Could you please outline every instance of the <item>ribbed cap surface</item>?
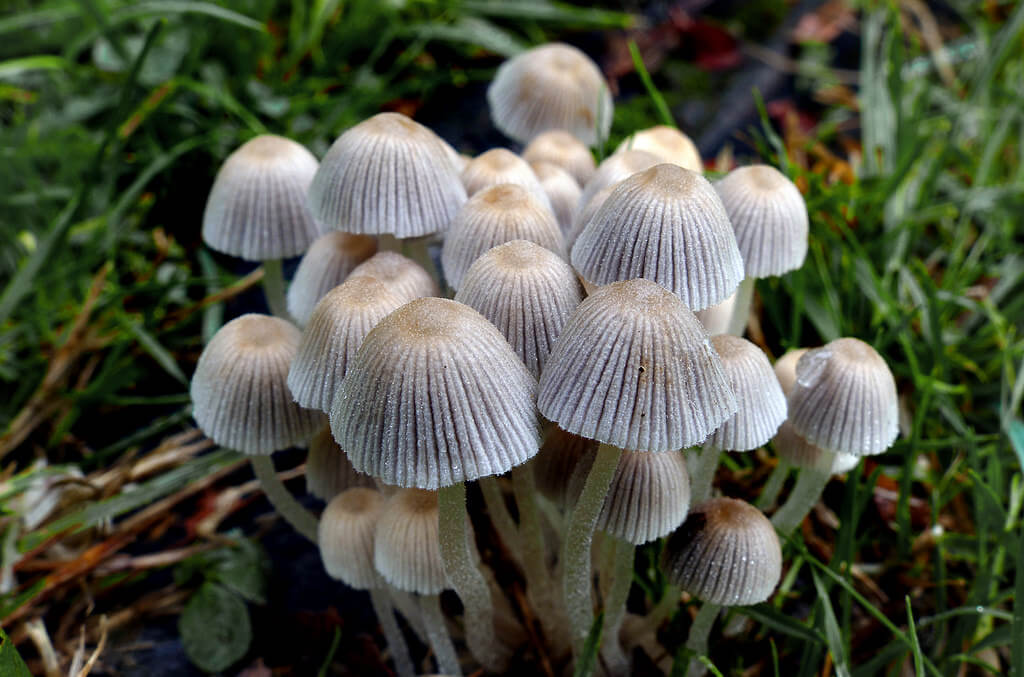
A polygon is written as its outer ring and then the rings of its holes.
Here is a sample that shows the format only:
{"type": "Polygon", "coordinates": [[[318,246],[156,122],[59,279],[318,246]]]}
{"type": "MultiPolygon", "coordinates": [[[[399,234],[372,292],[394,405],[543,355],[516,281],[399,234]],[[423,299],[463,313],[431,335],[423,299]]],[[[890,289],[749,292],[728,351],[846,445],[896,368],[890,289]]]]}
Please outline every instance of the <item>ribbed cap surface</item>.
{"type": "Polygon", "coordinates": [[[779,541],[772,523],[756,508],[742,501],[729,498],[714,498],[692,508],[685,522],[668,539],[662,555],[662,567],[670,581],[705,602],[725,606],[751,605],[767,600],[780,580],[782,557],[779,541]]]}
{"type": "Polygon", "coordinates": [[[613,103],[608,87],[600,70],[592,60],[577,48],[562,43],[551,43],[528,50],[504,62],[498,69],[487,93],[491,116],[497,128],[514,140],[525,143],[544,131],[558,129],[566,130],[589,146],[597,145],[600,122],[600,138],[606,138],[613,118],[613,103]]]}
{"type": "Polygon", "coordinates": [[[455,300],[473,307],[499,329],[533,375],[538,377],[556,340],[569,316],[582,300],[582,289],[572,268],[554,253],[534,243],[523,240],[515,240],[490,249],[476,260],[464,277],[455,300]]]}
{"type": "Polygon", "coordinates": [[[808,215],[804,200],[797,187],[784,175],[773,167],[761,165],[736,168],[715,184],[732,224],[745,266],[746,276],[758,278],[784,274],[801,266],[806,256],[808,245],[808,215]]]}
{"type": "Polygon", "coordinates": [[[518,185],[500,184],[475,193],[458,213],[445,237],[441,257],[445,277],[451,287],[457,290],[461,287],[462,279],[472,264],[488,250],[498,245],[517,239],[527,240],[538,244],[561,256],[565,254],[563,237],[553,212],[530,192],[518,185]]]}
{"type": "Polygon", "coordinates": [[[561,509],[565,509],[569,501],[569,484],[577,465],[583,458],[596,452],[600,443],[568,432],[555,425],[551,425],[541,449],[532,463],[537,489],[561,509]]]}
{"type": "Polygon", "coordinates": [[[585,204],[581,201],[576,212],[573,216],[573,221],[569,230],[566,235],[565,239],[567,250],[571,250],[579,236],[583,231],[585,227],[601,207],[614,190],[617,184],[612,184],[600,190],[585,204]]]}
{"type": "Polygon", "coordinates": [[[595,171],[595,164],[593,156],[587,146],[574,136],[563,130],[549,130],[534,137],[522,152],[523,159],[530,163],[549,162],[557,165],[569,172],[580,186],[585,185],[595,171]]]}
{"type": "Polygon", "coordinates": [[[795,432],[791,423],[787,419],[780,427],[772,441],[777,456],[792,465],[802,468],[813,468],[833,474],[840,474],[849,470],[856,466],[861,457],[856,455],[830,452],[812,444],[795,432]]]}
{"type": "Polygon", "coordinates": [[[336,495],[328,504],[321,516],[318,529],[318,539],[322,562],[328,574],[355,589],[383,588],[384,582],[374,567],[374,545],[376,528],[383,513],[385,501],[382,495],[374,489],[362,487],[348,489],[336,495]]]}
{"type": "Polygon", "coordinates": [[[671,451],[699,443],[738,408],[722,370],[721,361],[695,317],[675,295],[651,281],[636,279],[600,287],[581,303],[563,329],[540,378],[538,405],[541,413],[570,432],[622,448],[646,451],[671,451]]]}
{"type": "Polygon", "coordinates": [[[390,233],[399,238],[417,237],[443,231],[467,197],[449,151],[433,131],[398,113],[380,113],[344,132],[332,145],[310,185],[309,198],[314,213],[320,221],[330,228],[353,233],[376,234],[390,233]]]}
{"type": "Polygon", "coordinates": [[[430,274],[416,262],[396,252],[384,251],[376,254],[357,266],[349,276],[349,280],[364,277],[371,277],[385,284],[390,291],[407,302],[423,297],[440,295],[440,290],[430,274]]]}
{"type": "Polygon", "coordinates": [[[713,448],[731,451],[748,451],[766,444],[775,434],[787,415],[786,399],[767,357],[758,347],[746,339],[724,334],[711,337],[711,343],[721,357],[726,375],[738,401],[739,410],[710,435],[706,444],[713,448]]]}
{"type": "Polygon", "coordinates": [[[403,306],[384,319],[365,338],[332,405],[331,425],[335,438],[348,453],[355,468],[393,485],[433,489],[504,472],[536,455],[540,443],[534,399],[535,381],[499,331],[479,313],[462,303],[438,298],[423,298],[403,306]]]}
{"type": "Polygon", "coordinates": [[[329,412],[335,394],[363,339],[376,324],[393,311],[404,304],[405,300],[390,292],[384,284],[370,277],[358,277],[347,281],[331,290],[318,304],[304,332],[288,374],[288,385],[296,402],[308,408],[329,412]]]}
{"type": "Polygon", "coordinates": [[[304,255],[287,289],[287,305],[289,314],[302,326],[307,323],[317,303],[329,291],[343,282],[355,267],[376,253],[377,247],[376,239],[370,236],[352,234],[335,231],[321,236],[314,241],[304,255]]]}
{"type": "Polygon", "coordinates": [[[564,169],[549,162],[540,162],[530,164],[541,183],[564,235],[571,229],[573,217],[578,209],[580,197],[582,193],[580,186],[572,176],[564,169]]]}
{"type": "Polygon", "coordinates": [[[218,171],[203,214],[202,236],[205,243],[215,250],[251,261],[287,258],[301,253],[325,230],[316,221],[307,204],[306,193],[318,166],[316,158],[300,144],[280,136],[264,135],[253,138],[233,152],[218,171]]]}
{"type": "Polygon", "coordinates": [[[728,297],[743,278],[743,265],[727,215],[710,183],[698,174],[672,164],[660,164],[620,182],[585,227],[573,245],[571,259],[573,265],[588,282],[598,285],[642,277],[656,282],[676,293],[691,310],[703,309],[728,297]]]}
{"type": "Polygon", "coordinates": [[[607,157],[597,167],[592,177],[584,184],[580,204],[585,206],[602,189],[620,182],[636,173],[647,169],[663,162],[657,155],[641,150],[627,150],[607,157]]]}
{"type": "Polygon", "coordinates": [[[841,338],[804,354],[797,363],[797,380],[789,396],[789,418],[796,432],[812,443],[832,451],[864,456],[882,453],[892,445],[898,434],[898,401],[894,378],[883,358],[869,345],[855,338],[841,338]]]}
{"type": "Polygon", "coordinates": [[[329,426],[325,425],[310,441],[305,471],[307,491],[318,498],[329,501],[344,490],[356,487],[376,487],[373,478],[355,471],[343,450],[337,444],[333,438],[329,426]]]}
{"type": "Polygon", "coordinates": [[[487,151],[469,161],[462,170],[461,177],[468,196],[472,196],[488,188],[503,184],[512,184],[523,188],[532,194],[546,207],[551,208],[547,195],[534,171],[524,159],[504,148],[496,148],[487,151]]]}
{"type": "Polygon", "coordinates": [[[624,139],[616,149],[615,154],[628,150],[640,150],[649,152],[658,156],[662,161],[674,164],[699,173],[703,172],[703,164],[699,151],[693,141],[686,134],[675,128],[663,125],[659,125],[635,133],[624,139]]]}
{"type": "Polygon", "coordinates": [[[784,394],[788,397],[796,381],[796,366],[799,360],[809,349],[807,348],[800,348],[788,351],[778,359],[773,367],[775,374],[784,394]]]}
{"type": "Polygon", "coordinates": [[[282,319],[258,314],[247,314],[228,322],[213,337],[200,356],[190,387],[194,418],[204,433],[218,445],[250,455],[264,455],[302,443],[309,439],[323,423],[323,414],[302,408],[293,401],[286,382],[290,362],[295,356],[301,335],[298,329],[282,319]]]}
{"type": "Polygon", "coordinates": [[[401,489],[388,500],[377,526],[374,551],[374,566],[387,582],[400,590],[422,594],[438,594],[448,587],[440,552],[439,515],[438,501],[436,492],[413,489],[401,489]]]}

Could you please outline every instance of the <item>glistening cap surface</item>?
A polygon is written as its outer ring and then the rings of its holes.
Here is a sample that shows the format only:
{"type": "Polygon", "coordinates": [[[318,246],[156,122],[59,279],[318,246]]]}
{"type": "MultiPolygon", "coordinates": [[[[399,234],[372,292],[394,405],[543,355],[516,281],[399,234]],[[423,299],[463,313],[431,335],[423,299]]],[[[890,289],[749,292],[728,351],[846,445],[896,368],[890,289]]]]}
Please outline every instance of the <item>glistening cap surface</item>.
{"type": "Polygon", "coordinates": [[[317,303],[332,289],[343,282],[355,267],[376,253],[377,247],[376,239],[370,236],[352,234],[335,231],[321,236],[314,241],[304,255],[288,287],[287,294],[288,313],[302,326],[306,325],[317,303]]]}
{"type": "Polygon", "coordinates": [[[329,502],[320,519],[318,529],[318,542],[322,561],[327,572],[331,577],[342,581],[354,589],[382,588],[384,583],[374,567],[374,544],[376,528],[385,504],[383,496],[375,489],[360,487],[349,489],[337,495],[329,502]]]}
{"type": "Polygon", "coordinates": [[[719,427],[708,439],[706,444],[713,448],[732,451],[749,451],[767,443],[774,435],[786,417],[787,411],[785,396],[766,355],[754,344],[742,338],[724,334],[711,337],[712,344],[722,359],[723,367],[738,401],[739,410],[719,427]]]}
{"type": "Polygon", "coordinates": [[[386,502],[383,515],[377,525],[374,547],[374,566],[387,582],[400,590],[422,594],[438,594],[448,587],[440,550],[438,498],[436,492],[413,489],[401,489],[386,502]]]}
{"type": "Polygon", "coordinates": [[[655,154],[665,162],[671,163],[699,173],[703,171],[703,164],[699,151],[689,136],[675,128],[663,125],[659,125],[635,133],[624,139],[616,149],[615,154],[629,150],[641,150],[655,154]]]}

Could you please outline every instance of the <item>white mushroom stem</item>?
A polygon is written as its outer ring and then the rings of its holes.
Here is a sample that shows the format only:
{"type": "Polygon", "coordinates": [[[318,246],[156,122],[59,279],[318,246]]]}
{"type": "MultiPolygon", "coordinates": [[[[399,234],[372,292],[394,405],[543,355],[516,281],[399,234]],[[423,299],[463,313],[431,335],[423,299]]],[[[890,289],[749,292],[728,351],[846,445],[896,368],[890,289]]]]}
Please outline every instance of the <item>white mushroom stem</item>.
{"type": "Polygon", "coordinates": [[[263,280],[264,293],[269,309],[274,316],[291,321],[289,313],[288,315],[282,264],[282,259],[266,260],[262,265],[264,273],[263,280]]]}
{"type": "Polygon", "coordinates": [[[256,455],[250,457],[251,465],[265,495],[276,511],[298,532],[314,543],[318,543],[318,521],[317,517],[296,500],[283,484],[276,472],[270,455],[256,455]]]}
{"type": "Polygon", "coordinates": [[[423,595],[420,600],[420,607],[430,646],[436,656],[438,673],[446,675],[461,676],[462,674],[458,661],[456,652],[446,625],[446,620],[441,610],[438,595],[423,595]]]}
{"type": "Polygon", "coordinates": [[[412,260],[421,266],[440,287],[440,273],[429,252],[429,242],[432,236],[399,239],[390,234],[379,234],[378,239],[378,251],[391,251],[402,255],[412,260]]]}
{"type": "Polygon", "coordinates": [[[464,483],[457,484],[439,489],[439,520],[441,553],[447,578],[463,603],[466,640],[470,652],[488,671],[503,672],[507,659],[504,648],[497,640],[494,625],[494,609],[486,579],[477,567],[466,516],[466,497],[464,483]]]}
{"type": "Polygon", "coordinates": [[[388,591],[391,602],[397,611],[404,617],[414,633],[421,642],[426,643],[427,639],[418,602],[411,593],[396,589],[398,588],[389,587],[388,591]]]}
{"type": "Polygon", "coordinates": [[[707,667],[698,659],[702,655],[706,656],[708,651],[708,641],[713,624],[722,606],[709,603],[704,603],[691,625],[687,641],[685,646],[694,652],[694,656],[691,660],[685,674],[689,676],[700,677],[707,672],[707,667]]]}
{"type": "Polygon", "coordinates": [[[612,537],[613,544],[612,563],[610,570],[612,582],[604,603],[605,615],[601,648],[601,655],[608,667],[608,674],[629,674],[629,661],[622,647],[619,636],[626,610],[626,604],[633,579],[635,552],[635,546],[625,541],[612,537]]]}
{"type": "Polygon", "coordinates": [[[770,509],[775,503],[788,475],[791,468],[790,463],[780,458],[777,464],[770,475],[761,492],[755,504],[760,509],[764,511],[770,509]]]}
{"type": "Polygon", "coordinates": [[[747,326],[755,287],[755,278],[747,277],[742,280],[735,293],[735,298],[732,310],[732,314],[729,321],[727,333],[736,336],[742,336],[747,326]]]}
{"type": "Polygon", "coordinates": [[[831,469],[803,468],[800,472],[796,483],[791,493],[784,504],[774,514],[771,519],[772,523],[779,532],[785,535],[791,532],[798,527],[819,499],[831,475],[831,469]]]}
{"type": "Polygon", "coordinates": [[[705,444],[702,448],[692,450],[686,466],[690,469],[691,505],[696,505],[710,498],[714,478],[722,451],[705,444]]]}
{"type": "Polygon", "coordinates": [[[533,467],[529,463],[512,468],[513,488],[520,517],[521,559],[526,580],[528,595],[537,612],[546,636],[553,639],[559,636],[564,628],[558,621],[563,618],[557,607],[557,596],[547,566],[547,556],[540,516],[536,500],[536,493],[533,467]]]}
{"type": "Polygon", "coordinates": [[[369,593],[372,605],[379,621],[389,650],[393,660],[398,677],[411,677],[416,674],[409,653],[407,645],[396,620],[393,607],[386,590],[378,589],[369,589],[369,593]]]}
{"type": "Polygon", "coordinates": [[[503,493],[496,477],[490,476],[480,478],[478,482],[486,507],[488,515],[501,540],[518,565],[521,564],[521,555],[522,551],[521,540],[515,522],[508,510],[503,493]]]}
{"type": "Polygon", "coordinates": [[[592,596],[591,551],[593,531],[622,453],[621,449],[602,443],[595,454],[595,459],[571,515],[563,546],[562,559],[564,563],[563,586],[570,628],[570,634],[574,655],[579,656],[594,620],[592,596]]]}

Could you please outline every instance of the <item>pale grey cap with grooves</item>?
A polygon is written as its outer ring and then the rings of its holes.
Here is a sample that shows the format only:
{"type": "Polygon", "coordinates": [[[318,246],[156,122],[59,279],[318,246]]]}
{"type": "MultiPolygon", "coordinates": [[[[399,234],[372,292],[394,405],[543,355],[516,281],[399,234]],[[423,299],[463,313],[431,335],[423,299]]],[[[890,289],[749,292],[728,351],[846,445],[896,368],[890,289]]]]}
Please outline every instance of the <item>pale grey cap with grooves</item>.
{"type": "Polygon", "coordinates": [[[571,229],[573,218],[578,208],[582,191],[575,179],[564,169],[550,162],[537,162],[530,165],[537,176],[549,200],[563,234],[567,233],[571,229]]]}
{"type": "Polygon", "coordinates": [[[411,259],[393,251],[381,251],[354,268],[347,279],[370,277],[383,283],[390,291],[408,302],[423,297],[440,295],[440,291],[437,284],[429,273],[420,265],[411,259]]]}
{"type": "Polygon", "coordinates": [[[574,213],[572,223],[565,236],[566,246],[570,252],[576,240],[590,221],[614,190],[617,184],[612,184],[598,191],[586,204],[580,203],[578,205],[577,211],[574,213]]]}
{"type": "Polygon", "coordinates": [[[571,259],[573,265],[589,283],[598,285],[640,277],[654,281],[676,293],[692,311],[703,309],[728,297],[744,277],[743,264],[728,217],[711,184],[699,174],[671,164],[658,164],[619,183],[588,223],[573,244],[571,259]]]}
{"type": "Polygon", "coordinates": [[[335,438],[348,453],[356,469],[396,486],[433,489],[504,472],[536,455],[540,442],[535,403],[536,382],[502,335],[487,319],[465,304],[438,298],[423,298],[404,305],[380,322],[364,339],[333,402],[330,420],[335,438]]]}
{"type": "Polygon", "coordinates": [[[560,166],[571,174],[580,186],[585,185],[595,171],[595,162],[592,154],[585,144],[565,130],[549,130],[534,137],[522,152],[522,158],[530,163],[543,162],[549,162],[560,166]]]}
{"type": "Polygon", "coordinates": [[[285,320],[265,315],[247,314],[230,321],[218,330],[200,356],[190,386],[194,418],[205,434],[219,445],[248,455],[266,455],[307,441],[323,423],[323,413],[301,408],[293,400],[286,384],[289,366],[296,353],[301,335],[300,331],[285,320]]]}
{"type": "Polygon", "coordinates": [[[840,338],[804,354],[797,363],[795,384],[789,396],[789,418],[796,432],[808,441],[831,451],[863,456],[884,453],[898,436],[898,398],[894,378],[886,362],[870,345],[856,338],[840,338]]]}
{"type": "Polygon", "coordinates": [[[523,187],[511,184],[499,184],[485,189],[473,195],[456,216],[445,238],[441,255],[442,268],[448,284],[455,290],[460,289],[464,275],[478,258],[493,247],[517,239],[527,240],[538,244],[560,256],[565,255],[564,240],[556,218],[549,208],[523,187]]]}
{"type": "Polygon", "coordinates": [[[310,186],[309,197],[314,215],[329,228],[363,234],[391,234],[398,238],[417,237],[443,231],[467,197],[450,152],[435,133],[406,116],[396,113],[380,113],[347,130],[331,146],[310,186]]]}
{"type": "Polygon", "coordinates": [[[374,552],[375,534],[378,523],[383,514],[386,501],[381,493],[372,488],[356,487],[343,491],[330,500],[320,519],[318,529],[318,543],[322,561],[328,574],[355,589],[368,589],[386,587],[383,578],[378,574],[374,565],[374,552]]]}
{"type": "Polygon", "coordinates": [[[636,173],[647,169],[663,162],[657,155],[646,151],[638,150],[627,150],[607,157],[598,165],[593,175],[583,186],[583,190],[580,201],[580,205],[587,205],[595,195],[603,189],[622,181],[636,173]]]}
{"type": "Polygon", "coordinates": [[[582,289],[572,268],[557,255],[535,243],[524,240],[514,240],[490,249],[476,260],[463,278],[455,300],[473,307],[499,329],[533,375],[538,377],[554,343],[568,318],[583,299],[582,289]]]}
{"type": "Polygon", "coordinates": [[[536,197],[544,206],[553,211],[548,196],[535,172],[525,160],[509,150],[502,148],[495,148],[485,152],[470,160],[462,170],[461,177],[469,198],[491,187],[503,184],[511,184],[521,187],[536,197]]]}
{"type": "Polygon", "coordinates": [[[376,253],[377,247],[376,239],[370,236],[333,231],[325,234],[315,240],[303,256],[287,290],[287,305],[289,313],[301,327],[307,323],[317,303],[329,291],[343,282],[355,267],[376,253]]]}
{"type": "Polygon", "coordinates": [[[325,230],[316,220],[308,206],[306,193],[318,167],[317,159],[302,145],[281,136],[263,135],[251,139],[232,153],[218,171],[203,214],[202,239],[212,249],[244,259],[254,261],[281,259],[301,254],[325,230]]]}
{"type": "Polygon", "coordinates": [[[705,444],[713,448],[731,451],[749,451],[766,444],[775,434],[787,415],[786,398],[766,355],[754,343],[742,338],[724,334],[711,337],[712,344],[721,357],[725,372],[738,401],[739,410],[710,435],[705,444]]]}
{"type": "Polygon", "coordinates": [[[808,247],[808,215],[805,202],[797,186],[774,167],[763,164],[737,168],[715,183],[715,188],[721,198],[733,227],[745,267],[746,276],[756,278],[780,275],[800,267],[805,259],[808,247]]]}
{"type": "Polygon", "coordinates": [[[599,138],[607,138],[613,115],[612,97],[600,69],[589,57],[577,48],[561,43],[549,43],[523,52],[504,62],[498,69],[487,91],[487,99],[495,126],[510,138],[525,144],[545,130],[564,129],[589,146],[596,145],[599,138]]]}
{"type": "Polygon", "coordinates": [[[781,576],[782,553],[775,528],[761,511],[743,501],[721,497],[711,499],[692,508],[685,522],[668,539],[662,554],[661,567],[670,581],[705,602],[725,606],[751,605],[767,600],[777,585],[781,576]]]}
{"type": "Polygon", "coordinates": [[[382,282],[370,277],[358,277],[347,280],[333,289],[318,303],[304,332],[288,374],[288,385],[296,402],[308,408],[329,412],[335,394],[365,336],[386,316],[406,302],[403,298],[391,292],[382,282]]]}
{"type": "Polygon", "coordinates": [[[374,547],[374,566],[389,584],[400,590],[427,595],[436,595],[449,587],[440,551],[439,516],[438,498],[436,492],[413,489],[401,489],[390,497],[385,506],[383,515],[377,525],[374,547]]]}
{"type": "Polygon", "coordinates": [[[571,316],[557,340],[540,379],[538,403],[540,413],[570,432],[625,449],[648,451],[671,451],[697,444],[737,410],[736,400],[722,369],[721,362],[698,321],[677,296],[652,281],[637,279],[601,286],[585,299],[571,316]]]}
{"type": "Polygon", "coordinates": [[[335,441],[327,424],[310,440],[305,472],[307,491],[311,494],[328,502],[344,490],[356,487],[375,487],[374,479],[355,470],[345,453],[335,441]]]}
{"type": "Polygon", "coordinates": [[[635,133],[624,139],[616,149],[615,154],[629,150],[641,150],[655,154],[665,162],[671,163],[699,173],[703,171],[703,163],[698,149],[690,137],[678,129],[664,125],[658,125],[635,133]]]}

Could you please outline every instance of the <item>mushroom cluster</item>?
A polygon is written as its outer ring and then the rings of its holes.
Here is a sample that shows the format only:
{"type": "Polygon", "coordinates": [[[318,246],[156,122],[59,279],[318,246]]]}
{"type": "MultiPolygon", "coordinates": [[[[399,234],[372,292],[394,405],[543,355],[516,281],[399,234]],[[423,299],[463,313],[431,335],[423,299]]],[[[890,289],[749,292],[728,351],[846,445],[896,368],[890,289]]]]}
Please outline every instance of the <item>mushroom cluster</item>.
{"type": "MultiPolygon", "coordinates": [[[[775,529],[758,507],[714,493],[715,468],[722,452],[752,450],[770,442],[793,464],[815,452],[774,526],[786,531],[801,520],[840,458],[883,452],[896,438],[895,386],[885,361],[859,339],[840,339],[775,367],[755,344],[741,338],[754,277],[782,274],[799,266],[807,248],[807,213],[798,189],[770,167],[739,168],[714,185],[706,179],[693,141],[674,128],[640,129],[597,166],[588,147],[606,138],[613,105],[598,68],[581,52],[564,44],[529,49],[500,68],[488,94],[495,124],[526,150],[491,149],[466,162],[433,131],[398,113],[381,113],[343,132],[320,164],[296,143],[275,137],[255,138],[230,156],[212,189],[202,229],[208,245],[235,255],[275,260],[305,252],[283,303],[280,284],[273,285],[270,307],[279,317],[247,315],[226,323],[202,352],[191,385],[198,425],[217,443],[249,455],[269,498],[286,519],[318,544],[328,574],[370,594],[399,676],[416,673],[396,611],[431,649],[441,672],[502,671],[529,633],[487,559],[477,550],[474,529],[489,528],[486,518],[467,515],[467,485],[479,485],[493,529],[519,569],[550,659],[564,666],[580,657],[598,606],[606,613],[600,655],[609,674],[628,674],[631,643],[623,629],[637,545],[668,537],[662,567],[675,588],[705,602],[704,618],[713,619],[718,605],[756,604],[771,595],[781,575],[782,555],[775,529]],[[308,444],[307,491],[328,503],[318,519],[280,484],[268,455],[275,450],[308,444]],[[711,335],[698,316],[736,294],[735,335],[711,335]],[[449,589],[461,599],[463,651],[450,633],[438,597],[449,589]]],[[[690,644],[702,651],[699,626],[690,644]]]]}

